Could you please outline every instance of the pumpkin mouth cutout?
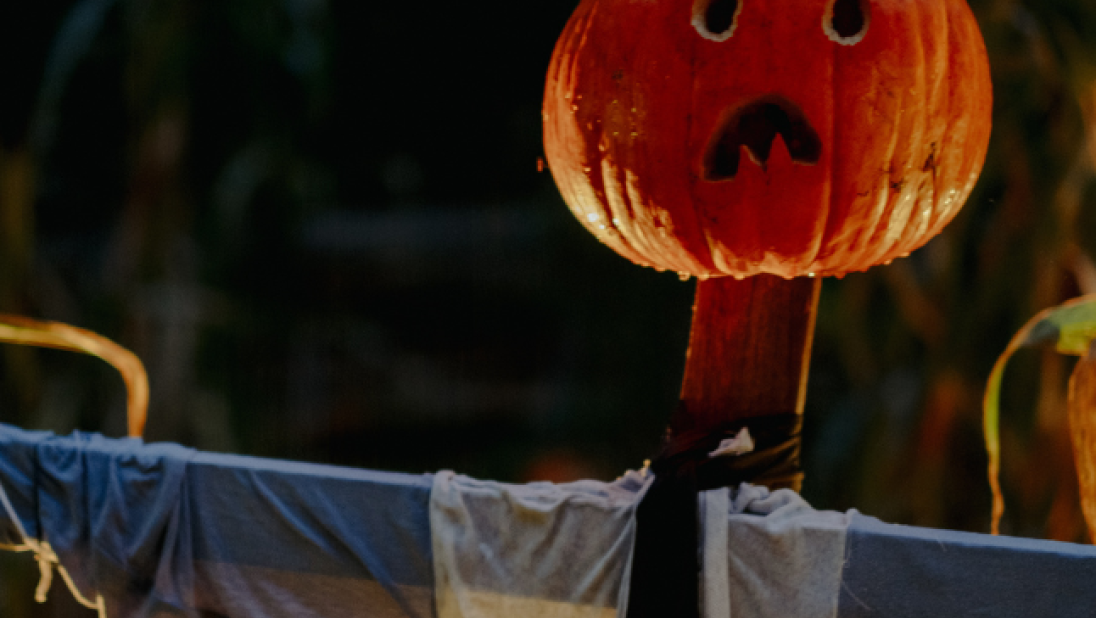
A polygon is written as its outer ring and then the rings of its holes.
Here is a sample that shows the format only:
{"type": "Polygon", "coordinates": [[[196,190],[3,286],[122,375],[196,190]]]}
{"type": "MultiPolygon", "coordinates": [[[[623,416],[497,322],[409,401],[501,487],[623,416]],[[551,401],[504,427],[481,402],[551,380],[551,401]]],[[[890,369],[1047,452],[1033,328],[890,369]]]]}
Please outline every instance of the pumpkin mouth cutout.
{"type": "Polygon", "coordinates": [[[794,102],[777,95],[765,95],[727,112],[718,124],[709,141],[702,163],[701,179],[711,182],[730,181],[737,175],[743,148],[754,163],[766,170],[773,143],[778,134],[782,139],[794,163],[805,165],[813,165],[819,162],[822,146],[817,131],[812,127],[803,112],[794,102]]]}

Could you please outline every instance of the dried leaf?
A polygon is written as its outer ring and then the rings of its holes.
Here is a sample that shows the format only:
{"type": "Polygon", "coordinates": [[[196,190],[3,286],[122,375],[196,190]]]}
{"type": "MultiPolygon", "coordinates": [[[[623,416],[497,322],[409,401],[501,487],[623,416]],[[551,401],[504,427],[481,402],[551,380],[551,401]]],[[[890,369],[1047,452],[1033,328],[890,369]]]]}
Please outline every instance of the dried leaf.
{"type": "Polygon", "coordinates": [[[51,348],[88,354],[100,358],[113,366],[121,374],[127,388],[127,405],[128,435],[136,437],[143,435],[147,414],[149,391],[147,375],[143,365],[136,355],[108,339],[90,331],[56,322],[40,321],[20,316],[0,314],[0,342],[51,348]]]}
{"type": "Polygon", "coordinates": [[[1088,353],[1075,366],[1069,385],[1068,414],[1072,444],[1080,491],[1080,500],[1090,539],[1096,540],[1096,346],[1090,346],[1088,353]]]}
{"type": "Polygon", "coordinates": [[[1073,299],[1057,307],[1047,309],[1039,313],[1026,323],[1012,338],[1003,354],[997,360],[989,377],[983,403],[983,425],[986,448],[989,460],[988,475],[993,498],[991,534],[999,534],[999,524],[1004,511],[1004,501],[999,482],[1000,466],[999,399],[1001,381],[1007,361],[1017,349],[1041,344],[1052,345],[1061,353],[1079,355],[1085,354],[1091,341],[1096,337],[1096,294],[1073,299]]]}

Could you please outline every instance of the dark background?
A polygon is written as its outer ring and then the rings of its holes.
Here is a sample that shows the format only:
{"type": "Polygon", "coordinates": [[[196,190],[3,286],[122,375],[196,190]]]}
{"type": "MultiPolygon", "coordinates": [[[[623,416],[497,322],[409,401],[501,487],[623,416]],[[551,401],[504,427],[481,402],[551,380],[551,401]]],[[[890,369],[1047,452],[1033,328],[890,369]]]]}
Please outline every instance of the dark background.
{"type": "MultiPolygon", "coordinates": [[[[414,472],[446,468],[501,481],[614,477],[652,455],[676,398],[683,366],[694,283],[632,265],[595,241],[572,219],[547,172],[539,173],[541,95],[549,55],[575,1],[422,3],[345,0],[83,0],[3,3],[0,18],[0,311],[74,323],[109,336],[140,354],[151,375],[152,399],[147,437],[219,451],[414,472]]],[[[979,402],[990,367],[1014,331],[1037,310],[1096,288],[1096,167],[1087,140],[1096,134],[1096,13],[1086,0],[972,1],[986,37],[995,81],[995,128],[984,175],[965,208],[941,236],[907,259],[824,284],[807,402],[804,494],[818,508],[853,509],[899,523],[986,532],[990,515],[979,402]]],[[[1085,541],[1064,414],[1065,383],[1073,361],[1035,351],[1018,354],[1004,384],[1003,434],[1007,534],[1085,541]]],[[[0,422],[64,433],[77,429],[124,433],[124,391],[112,369],[93,358],[3,345],[0,349],[0,422]]],[[[36,571],[30,557],[1,555],[0,616],[30,616],[36,571]]],[[[68,593],[57,587],[45,616],[69,612],[68,593]]]]}

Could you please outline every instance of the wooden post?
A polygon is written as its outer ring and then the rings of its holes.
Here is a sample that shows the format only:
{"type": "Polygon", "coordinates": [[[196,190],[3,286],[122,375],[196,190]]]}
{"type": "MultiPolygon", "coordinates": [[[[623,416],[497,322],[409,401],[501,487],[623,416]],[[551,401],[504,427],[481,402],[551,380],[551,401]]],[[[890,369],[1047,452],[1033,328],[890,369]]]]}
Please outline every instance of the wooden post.
{"type": "Polygon", "coordinates": [[[773,275],[763,274],[739,280],[729,277],[703,280],[698,283],[681,397],[682,409],[671,422],[671,435],[713,429],[730,421],[769,415],[803,414],[813,333],[821,282],[820,278],[784,279],[773,275]]]}

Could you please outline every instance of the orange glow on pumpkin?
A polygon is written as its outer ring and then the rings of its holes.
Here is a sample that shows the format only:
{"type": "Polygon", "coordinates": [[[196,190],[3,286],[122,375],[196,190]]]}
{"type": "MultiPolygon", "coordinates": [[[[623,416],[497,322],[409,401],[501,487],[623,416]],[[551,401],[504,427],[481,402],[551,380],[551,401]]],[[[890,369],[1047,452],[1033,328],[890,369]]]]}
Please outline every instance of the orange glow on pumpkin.
{"type": "Polygon", "coordinates": [[[552,174],[573,214],[600,240],[636,263],[703,277],[770,273],[786,277],[859,271],[906,254],[924,244],[954,217],[970,192],[983,164],[990,131],[992,93],[984,44],[969,7],[961,0],[582,0],[558,41],[550,66],[543,108],[545,151],[552,174]]]}

